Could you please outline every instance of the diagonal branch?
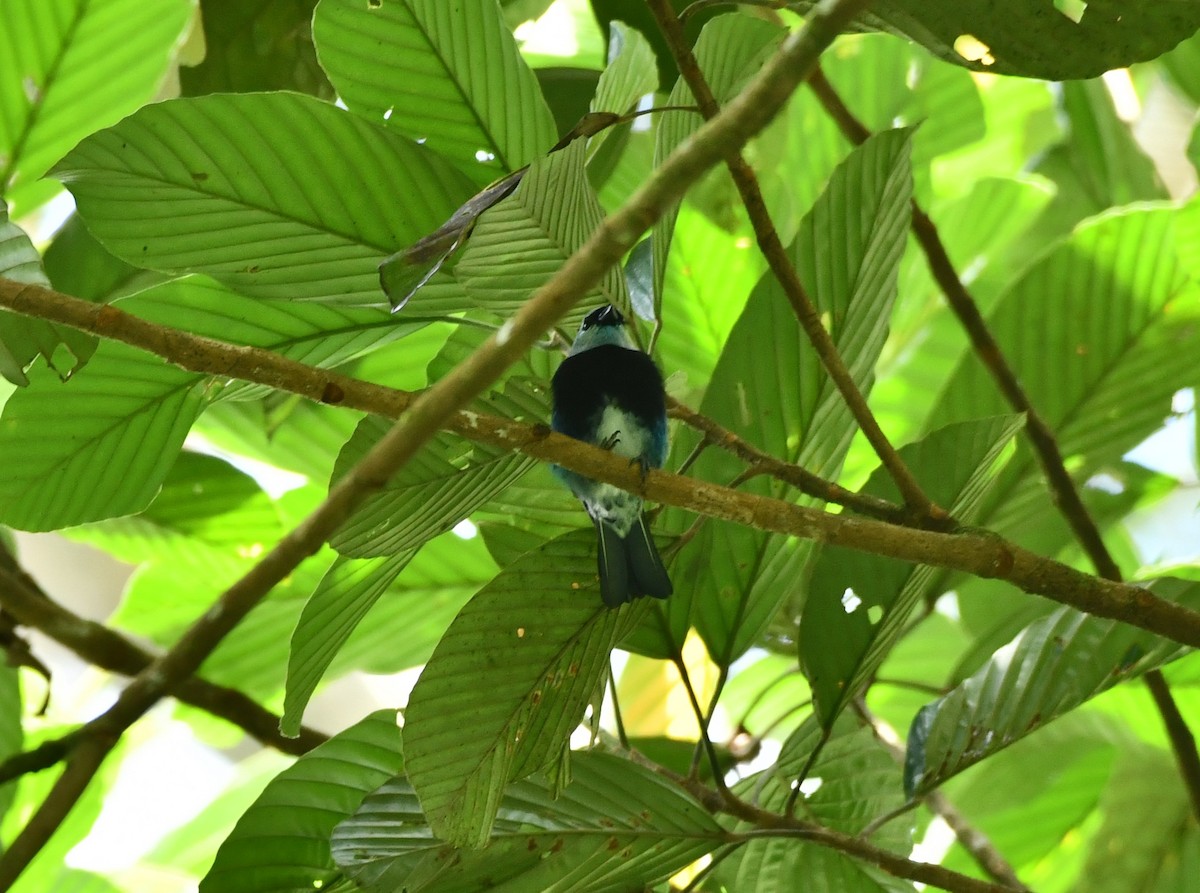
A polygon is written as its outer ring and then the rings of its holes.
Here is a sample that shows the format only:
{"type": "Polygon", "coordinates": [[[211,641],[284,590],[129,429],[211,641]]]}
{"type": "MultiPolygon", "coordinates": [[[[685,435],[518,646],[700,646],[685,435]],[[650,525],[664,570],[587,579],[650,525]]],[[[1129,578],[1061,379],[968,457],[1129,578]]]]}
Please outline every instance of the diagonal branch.
{"type": "MultiPolygon", "coordinates": [[[[896,484],[911,514],[916,518],[946,519],[947,513],[929,500],[879,425],[824,325],[781,241],[770,217],[755,174],[740,152],[735,149],[728,152],[724,159],[749,215],[759,247],[790,303],[795,314],[830,378],[839,391],[863,433],[896,484]]],[[[710,120],[720,112],[720,108],[697,62],[669,0],[648,0],[648,4],[704,117],[710,120]]]]}
{"type": "MultiPolygon", "coordinates": [[[[1123,577],[1065,464],[1052,429],[1033,405],[983,318],[974,299],[958,275],[932,219],[914,200],[912,204],[912,229],[934,277],[969,338],[974,349],[1010,406],[1026,415],[1025,432],[1042,468],[1053,500],[1100,576],[1119,582],[1123,577]]],[[[1152,670],[1145,675],[1154,703],[1161,716],[1192,803],[1194,816],[1200,820],[1200,752],[1160,670],[1152,670]]],[[[870,137],[870,131],[859,121],[838,94],[818,65],[809,78],[809,85],[844,135],[856,144],[870,137]]]]}
{"type": "MultiPolygon", "coordinates": [[[[154,660],[154,655],[108,627],[80,617],[53,600],[26,574],[14,566],[8,567],[7,554],[0,544],[0,605],[14,617],[20,625],[36,629],[73,651],[83,659],[100,668],[129,676],[138,674],[154,660]]],[[[297,738],[286,738],[279,733],[279,717],[264,708],[242,692],[211,683],[198,676],[183,681],[172,694],[181,701],[197,707],[238,726],[261,743],[286,753],[299,756],[326,740],[326,735],[304,727],[297,738]]],[[[0,767],[0,781],[6,771],[0,767]]]]}

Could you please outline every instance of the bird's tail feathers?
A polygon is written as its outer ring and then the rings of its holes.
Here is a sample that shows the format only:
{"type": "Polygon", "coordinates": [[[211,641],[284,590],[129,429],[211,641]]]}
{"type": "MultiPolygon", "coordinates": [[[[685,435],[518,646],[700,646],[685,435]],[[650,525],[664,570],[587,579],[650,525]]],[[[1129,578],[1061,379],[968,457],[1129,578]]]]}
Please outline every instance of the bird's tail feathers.
{"type": "Polygon", "coordinates": [[[656,545],[643,516],[639,515],[635,524],[631,529],[625,540],[629,571],[635,594],[651,596],[657,598],[666,598],[672,594],[673,587],[656,545]]]}
{"type": "Polygon", "coordinates": [[[598,566],[603,602],[609,607],[617,607],[639,596],[665,598],[672,594],[673,586],[643,517],[639,516],[636,522],[624,539],[615,530],[601,521],[594,521],[598,536],[598,566]]]}
{"type": "Polygon", "coordinates": [[[598,549],[598,571],[600,579],[602,599],[607,607],[614,608],[632,600],[633,596],[630,589],[629,564],[625,542],[613,528],[599,520],[593,519],[597,533],[598,549]]]}

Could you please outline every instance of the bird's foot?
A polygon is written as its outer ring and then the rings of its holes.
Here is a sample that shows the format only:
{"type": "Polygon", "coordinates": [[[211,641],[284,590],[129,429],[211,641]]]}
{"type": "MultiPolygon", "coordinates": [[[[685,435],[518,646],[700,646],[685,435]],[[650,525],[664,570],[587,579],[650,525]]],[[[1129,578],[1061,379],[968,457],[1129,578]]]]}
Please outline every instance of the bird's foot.
{"type": "Polygon", "coordinates": [[[620,443],[620,436],[621,432],[618,430],[613,432],[606,438],[598,444],[603,449],[611,451],[614,448],[620,443]]]}
{"type": "Polygon", "coordinates": [[[637,464],[639,467],[641,482],[644,487],[648,474],[649,470],[653,467],[649,461],[645,456],[638,456],[630,460],[630,465],[637,464]]]}

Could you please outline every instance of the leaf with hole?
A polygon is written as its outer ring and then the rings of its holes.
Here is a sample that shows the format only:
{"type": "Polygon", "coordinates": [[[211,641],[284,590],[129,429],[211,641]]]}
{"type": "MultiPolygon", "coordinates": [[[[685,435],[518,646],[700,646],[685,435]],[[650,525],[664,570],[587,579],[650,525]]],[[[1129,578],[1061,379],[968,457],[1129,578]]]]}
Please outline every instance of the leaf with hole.
{"type": "MultiPolygon", "coordinates": [[[[933,567],[912,564],[842,547],[823,545],[814,564],[800,620],[799,659],[812,688],[816,714],[825,728],[830,728],[838,715],[860,692],[903,633],[911,611],[918,603],[937,594],[934,588],[943,576],[933,567]]],[[[951,425],[899,450],[902,459],[932,500],[961,523],[970,524],[994,480],[1005,450],[1023,426],[1023,416],[1005,416],[951,425]]],[[[899,492],[882,467],[873,473],[862,492],[900,503],[899,492]]]]}

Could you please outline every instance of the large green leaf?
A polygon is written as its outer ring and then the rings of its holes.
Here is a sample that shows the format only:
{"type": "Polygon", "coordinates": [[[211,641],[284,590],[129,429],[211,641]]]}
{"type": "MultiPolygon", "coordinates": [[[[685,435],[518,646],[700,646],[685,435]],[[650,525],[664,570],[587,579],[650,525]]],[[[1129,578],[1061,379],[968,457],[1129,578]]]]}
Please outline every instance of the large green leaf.
{"type": "Polygon", "coordinates": [[[728,233],[686,202],[679,210],[674,226],[662,300],[662,318],[670,322],[662,329],[656,345],[656,357],[668,378],[671,394],[690,405],[699,405],[704,392],[711,382],[713,370],[728,338],[765,266],[761,254],[753,249],[749,237],[740,232],[728,233]]]}
{"type": "Polygon", "coordinates": [[[439,156],[401,136],[310,97],[286,93],[216,95],[170,101],[148,106],[115,126],[86,138],[55,167],[53,174],[68,185],[90,230],[114,253],[135,265],[170,272],[205,272],[247,295],[356,304],[381,303],[376,267],[387,254],[433,230],[473,191],[468,181],[439,156]]]}
{"type": "Polygon", "coordinates": [[[677,787],[647,769],[615,756],[598,753],[572,754],[572,782],[559,794],[540,776],[513,784],[503,793],[497,818],[483,850],[459,851],[433,837],[411,785],[402,776],[392,780],[369,796],[355,815],[337,826],[332,843],[335,860],[348,875],[370,893],[486,889],[518,893],[535,890],[587,890],[592,893],[647,889],[712,849],[720,839],[721,829],[703,808],[677,787]]]}
{"type": "MultiPolygon", "coordinates": [[[[29,317],[0,310],[0,374],[14,384],[24,385],[29,382],[24,372],[37,356],[42,356],[49,365],[65,377],[89,358],[95,347],[95,339],[77,330],[29,317]],[[59,366],[63,358],[55,359],[55,351],[62,344],[72,353],[73,363],[59,366]]],[[[48,285],[38,252],[24,231],[9,220],[7,205],[0,199],[0,277],[27,284],[48,285]]]]}
{"type": "MultiPolygon", "coordinates": [[[[479,220],[453,272],[478,305],[504,317],[513,314],[537,288],[546,283],[602,222],[603,213],[584,171],[585,147],[579,139],[565,149],[534,160],[515,192],[491,208],[479,220]]],[[[631,309],[628,294],[620,268],[613,266],[562,322],[569,327],[577,324],[595,304],[610,303],[627,312],[631,309]]]]}
{"type": "Polygon", "coordinates": [[[479,0],[453,6],[439,0],[394,0],[368,4],[353,0],[320,0],[314,22],[314,35],[320,60],[340,96],[351,109],[427,145],[450,159],[476,183],[484,183],[503,173],[516,170],[550,148],[557,138],[553,121],[533,75],[522,58],[494,0],[479,0]]]}
{"type": "MultiPolygon", "coordinates": [[[[1085,3],[1051,2],[1047,0],[1015,0],[999,5],[989,0],[879,0],[857,19],[861,27],[891,32],[921,43],[940,58],[980,71],[1056,80],[1094,78],[1112,69],[1155,58],[1200,29],[1200,9],[1189,3],[1163,3],[1158,0],[1089,0],[1085,3]]],[[[805,12],[816,4],[814,0],[799,0],[795,5],[805,12]]]]}
{"type": "Polygon", "coordinates": [[[98,128],[108,126],[152,99],[165,76],[174,51],[191,16],[191,3],[186,0],[110,0],[101,4],[83,0],[8,0],[0,17],[0,194],[19,206],[45,196],[45,188],[35,197],[35,182],[75,143],[98,128]]]}
{"type": "MultiPolygon", "coordinates": [[[[591,113],[622,115],[632,112],[641,98],[658,90],[658,79],[653,50],[642,33],[621,22],[614,21],[610,25],[608,64],[601,74],[588,108],[591,113]]],[[[615,151],[623,147],[618,134],[628,131],[607,128],[591,138],[588,151],[591,158],[595,159],[603,146],[611,139],[608,151],[615,151]]]]}
{"type": "MultiPolygon", "coordinates": [[[[1130,626],[1084,614],[1065,607],[1027,627],[1016,639],[995,654],[990,662],[941,699],[924,707],[914,720],[909,734],[904,786],[910,792],[924,793],[1115,684],[1167,663],[1187,652],[1186,648],[1130,626]]],[[[1200,604],[1200,588],[1194,583],[1164,577],[1150,587],[1156,596],[1193,608],[1200,604]]]]}
{"type": "MultiPolygon", "coordinates": [[[[1106,463],[1112,462],[1159,427],[1170,412],[1172,394],[1196,381],[1200,358],[1189,348],[1200,329],[1200,290],[1180,260],[1186,245],[1174,231],[1180,210],[1137,206],[1093,219],[1020,278],[998,302],[987,323],[1034,406],[1057,435],[1058,445],[1078,480],[1085,480],[1106,463]]],[[[1011,461],[979,521],[1039,552],[1047,535],[1058,542],[1055,519],[1046,516],[1044,485],[1032,452],[1022,448],[1011,461]]],[[[928,420],[929,427],[1007,411],[1008,407],[991,382],[991,375],[975,355],[967,354],[947,381],[928,420]]]]}
{"type": "MultiPolygon", "coordinates": [[[[47,373],[9,400],[0,419],[0,495],[5,519],[15,526],[31,529],[51,529],[130,513],[146,507],[173,463],[188,430],[214,386],[207,378],[165,363],[159,358],[117,342],[104,342],[87,368],[65,384],[47,373]]],[[[187,278],[150,289],[122,302],[122,308],[149,321],[177,326],[204,335],[273,350],[294,359],[318,365],[339,363],[412,330],[379,311],[301,304],[262,304],[199,278],[187,278]]]]}
{"type": "MultiPolygon", "coordinates": [[[[844,720],[813,765],[808,778],[821,780],[803,788],[795,806],[797,816],[845,833],[858,836],[872,820],[898,808],[904,799],[898,785],[899,767],[869,728],[844,720]]],[[[842,890],[869,893],[911,893],[913,885],[887,875],[880,869],[837,852],[792,838],[752,840],[719,866],[717,873],[730,890],[754,889],[758,893],[791,893],[798,877],[805,877],[805,889],[831,893],[842,890]]],[[[744,797],[756,794],[758,806],[782,813],[792,790],[791,785],[823,738],[819,724],[812,718],[801,724],[785,743],[776,768],[744,780],[736,790],[744,797]]],[[[870,842],[887,849],[906,853],[910,847],[911,822],[893,821],[874,834],[870,842]]],[[[746,831],[750,825],[738,823],[731,830],[746,831]]]]}
{"type": "Polygon", "coordinates": [[[517,560],[477,594],[453,622],[430,659],[412,693],[406,714],[405,745],[407,771],[435,835],[452,843],[476,847],[486,844],[505,784],[537,771],[559,756],[570,733],[608,669],[608,655],[615,642],[622,612],[607,610],[599,603],[594,575],[594,536],[590,531],[568,534],[517,560]]]}
{"type": "Polygon", "coordinates": [[[163,563],[208,575],[206,583],[214,587],[243,573],[283,536],[285,530],[275,506],[252,478],[219,459],[186,451],[179,455],[151,506],[139,514],[76,527],[66,532],[70,538],[97,546],[121,561],[132,564],[163,563]]]}
{"type": "MultiPolygon", "coordinates": [[[[800,618],[799,658],[812,687],[816,713],[826,730],[868,681],[903,632],[912,608],[932,595],[939,576],[936,569],[833,546],[823,546],[814,566],[800,618]]],[[[962,523],[970,523],[994,479],[1001,453],[1023,426],[1023,416],[1006,416],[947,427],[901,450],[901,456],[933,501],[946,508],[962,523]]],[[[876,471],[862,491],[894,501],[899,497],[894,484],[882,468],[876,471]]]]}
{"type": "Polygon", "coordinates": [[[961,148],[983,138],[985,130],[983,107],[978,90],[969,72],[944,64],[917,45],[885,35],[857,35],[840,41],[837,51],[822,59],[822,70],[841,96],[850,104],[852,112],[871,130],[887,129],[899,125],[919,125],[913,137],[913,165],[919,169],[935,157],[961,148]]]}
{"type": "Polygon", "coordinates": [[[1179,780],[1179,767],[1166,752],[1141,747],[1117,761],[1099,804],[1104,819],[1092,843],[1075,889],[1081,893],[1125,893],[1132,890],[1166,891],[1172,889],[1168,880],[1185,857],[1185,848],[1196,833],[1195,823],[1191,821],[1188,798],[1179,780]]]}
{"type": "MultiPolygon", "coordinates": [[[[923,253],[910,251],[902,262],[899,295],[891,321],[891,332],[880,358],[877,383],[871,394],[871,406],[882,427],[896,442],[917,437],[939,393],[969,347],[961,322],[948,308],[923,253]]],[[[943,244],[955,270],[970,271],[970,292],[980,310],[986,314],[1017,273],[1035,260],[1021,243],[1025,234],[1053,196],[1051,190],[1039,182],[987,177],[976,180],[967,194],[952,201],[940,203],[929,212],[936,221],[943,244]]]]}
{"type": "Polygon", "coordinates": [[[377,711],[307,754],[273,780],[242,818],[218,851],[215,862],[200,885],[201,893],[278,893],[282,891],[311,890],[331,881],[337,873],[331,858],[329,836],[338,822],[353,814],[367,794],[402,769],[399,731],[394,711],[377,711]]]}
{"type": "MultiPolygon", "coordinates": [[[[868,391],[873,380],[873,368],[886,337],[888,313],[895,296],[897,268],[906,238],[911,182],[909,163],[910,130],[881,132],[858,149],[838,168],[824,194],[804,221],[790,254],[819,311],[828,318],[831,334],[860,391],[868,391]]],[[[702,412],[770,454],[802,465],[816,474],[835,475],[857,426],[797,322],[777,280],[767,277],[760,283],[727,341],[701,405],[702,412]]],[[[693,577],[694,622],[715,660],[727,664],[753,644],[780,606],[803,585],[802,571],[812,544],[719,522],[707,523],[681,563],[684,578],[693,577]]],[[[709,450],[697,464],[697,475],[707,480],[729,481],[740,469],[732,457],[709,450]]],[[[782,484],[757,481],[747,487],[761,493],[782,494],[782,484]]]]}
{"type": "Polygon", "coordinates": [[[279,724],[284,735],[298,735],[306,705],[335,654],[371,608],[413,556],[413,551],[393,556],[361,560],[339,557],[329,569],[308,601],[293,633],[289,653],[284,712],[279,724]]]}
{"type": "MultiPolygon", "coordinates": [[[[365,558],[404,554],[452,527],[527,472],[535,461],[517,452],[472,444],[454,435],[445,433],[435,435],[405,467],[356,511],[331,539],[331,544],[347,557],[365,558]]],[[[391,428],[393,421],[374,416],[364,418],[340,455],[334,470],[335,480],[345,473],[391,428]]]]}
{"type": "Polygon", "coordinates": [[[1112,97],[1102,80],[1064,83],[1058,97],[1061,117],[1068,127],[1066,138],[1039,159],[1033,171],[1054,180],[1056,195],[1043,220],[1039,221],[1038,232],[1067,232],[1081,220],[1114,206],[1165,198],[1169,195],[1160,181],[1154,164],[1137,143],[1130,125],[1118,116],[1112,97]]]}
{"type": "Polygon", "coordinates": [[[247,92],[273,90],[296,90],[332,100],[334,92],[317,61],[310,25],[317,0],[203,0],[204,58],[198,64],[181,66],[179,74],[183,95],[192,95],[222,92],[247,92]]]}
{"type": "Polygon", "coordinates": [[[84,371],[66,383],[45,371],[9,399],[0,418],[0,516],[6,524],[25,530],[47,530],[138,511],[148,505],[175,459],[192,422],[199,413],[204,400],[201,378],[164,363],[160,358],[116,342],[105,342],[100,346],[84,371]]]}
{"type": "Polygon", "coordinates": [[[161,283],[164,277],[160,274],[140,269],[114,256],[87,230],[79,214],[72,214],[46,249],[43,261],[46,274],[55,290],[86,300],[97,302],[109,302],[161,283]]]}

